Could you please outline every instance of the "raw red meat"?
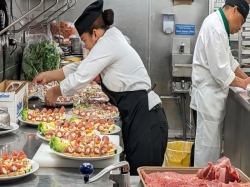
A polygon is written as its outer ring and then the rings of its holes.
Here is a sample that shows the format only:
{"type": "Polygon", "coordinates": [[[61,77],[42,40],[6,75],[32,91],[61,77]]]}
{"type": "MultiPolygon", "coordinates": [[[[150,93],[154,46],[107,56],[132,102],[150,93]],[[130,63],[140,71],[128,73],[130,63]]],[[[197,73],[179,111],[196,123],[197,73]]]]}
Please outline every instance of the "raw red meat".
{"type": "Polygon", "coordinates": [[[215,165],[208,163],[208,166],[198,171],[197,174],[181,174],[174,172],[156,172],[148,174],[143,170],[141,170],[141,175],[148,187],[250,187],[250,183],[239,183],[239,176],[237,172],[233,166],[232,167],[230,161],[227,157],[223,157],[217,161],[215,165]]]}
{"type": "Polygon", "coordinates": [[[207,167],[204,168],[199,170],[197,173],[197,177],[201,179],[212,180],[214,180],[218,182],[227,183],[237,181],[238,183],[239,179],[239,175],[234,167],[232,166],[231,165],[229,158],[225,157],[222,157],[217,161],[215,165],[214,165],[210,162],[209,162],[207,167]]]}

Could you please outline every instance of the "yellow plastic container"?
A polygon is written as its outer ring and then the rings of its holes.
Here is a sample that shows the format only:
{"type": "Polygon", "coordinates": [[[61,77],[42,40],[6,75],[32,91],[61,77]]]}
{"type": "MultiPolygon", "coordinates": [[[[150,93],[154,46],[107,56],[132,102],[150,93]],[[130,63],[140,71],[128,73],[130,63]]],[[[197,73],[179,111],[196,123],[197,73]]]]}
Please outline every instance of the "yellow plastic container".
{"type": "Polygon", "coordinates": [[[173,142],[168,142],[168,143],[164,158],[164,166],[179,166],[181,167],[190,165],[190,160],[191,150],[193,143],[194,142],[180,141],[175,141],[173,142]]]}
{"type": "Polygon", "coordinates": [[[65,56],[64,59],[64,61],[68,61],[79,62],[83,60],[83,56],[65,56]]]}

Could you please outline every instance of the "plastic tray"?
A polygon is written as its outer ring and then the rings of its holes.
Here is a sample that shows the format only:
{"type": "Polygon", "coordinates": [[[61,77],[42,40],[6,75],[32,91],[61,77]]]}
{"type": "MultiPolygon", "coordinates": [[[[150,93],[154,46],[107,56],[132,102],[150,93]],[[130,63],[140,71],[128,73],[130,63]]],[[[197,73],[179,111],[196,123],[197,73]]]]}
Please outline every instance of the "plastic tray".
{"type": "MultiPolygon", "coordinates": [[[[137,171],[139,175],[144,187],[148,187],[147,186],[141,174],[141,170],[143,170],[148,174],[155,172],[174,172],[182,174],[195,174],[197,173],[199,169],[203,169],[204,168],[192,167],[158,167],[148,166],[138,167],[137,171]]],[[[245,175],[242,171],[237,168],[236,169],[239,174],[241,182],[246,183],[246,182],[250,182],[250,178],[245,175]]]]}

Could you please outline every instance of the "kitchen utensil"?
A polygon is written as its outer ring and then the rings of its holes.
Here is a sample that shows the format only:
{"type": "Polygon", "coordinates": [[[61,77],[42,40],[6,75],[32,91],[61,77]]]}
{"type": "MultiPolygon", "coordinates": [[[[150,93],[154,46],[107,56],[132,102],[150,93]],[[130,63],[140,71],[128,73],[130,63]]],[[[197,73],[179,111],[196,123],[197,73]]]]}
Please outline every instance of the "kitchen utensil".
{"type": "Polygon", "coordinates": [[[0,110],[0,130],[9,130],[13,128],[10,126],[10,114],[7,112],[3,110],[0,110]]]}

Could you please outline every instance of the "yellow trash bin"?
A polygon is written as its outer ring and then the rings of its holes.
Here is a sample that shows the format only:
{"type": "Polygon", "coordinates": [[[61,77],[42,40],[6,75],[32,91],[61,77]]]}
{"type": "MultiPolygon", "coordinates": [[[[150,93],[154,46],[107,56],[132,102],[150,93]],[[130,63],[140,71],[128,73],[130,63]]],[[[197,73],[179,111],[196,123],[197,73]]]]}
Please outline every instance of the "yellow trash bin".
{"type": "Polygon", "coordinates": [[[194,142],[180,141],[175,141],[171,142],[168,142],[167,148],[165,153],[163,166],[178,166],[182,167],[189,166],[190,164],[190,160],[191,150],[193,143],[194,142]]]}

